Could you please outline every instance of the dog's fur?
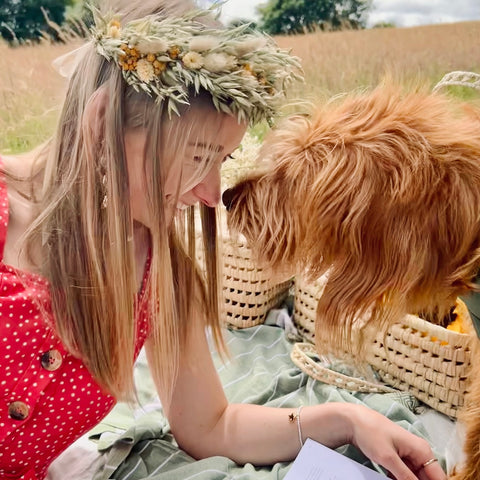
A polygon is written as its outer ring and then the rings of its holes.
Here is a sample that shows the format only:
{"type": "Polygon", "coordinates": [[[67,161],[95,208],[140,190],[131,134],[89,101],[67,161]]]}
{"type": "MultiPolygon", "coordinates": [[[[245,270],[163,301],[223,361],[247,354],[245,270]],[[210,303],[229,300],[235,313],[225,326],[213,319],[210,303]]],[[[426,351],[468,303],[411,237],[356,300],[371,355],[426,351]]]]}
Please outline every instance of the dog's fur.
{"type": "MultiPolygon", "coordinates": [[[[265,166],[224,193],[230,230],[243,233],[260,261],[271,267],[306,272],[312,280],[328,270],[328,281],[317,310],[316,337],[329,335],[339,350],[351,349],[352,333],[358,320],[375,330],[384,329],[406,313],[424,312],[440,316],[452,306],[456,297],[473,289],[472,280],[480,266],[480,114],[439,94],[405,93],[393,87],[380,87],[372,92],[344,97],[320,108],[310,117],[297,116],[288,120],[267,139],[261,151],[265,166]]],[[[477,478],[480,473],[480,459],[473,460],[473,449],[479,457],[480,417],[468,419],[472,440],[467,453],[470,463],[457,479],[477,478]]],[[[473,403],[480,406],[480,387],[473,403]]]]}
{"type": "Polygon", "coordinates": [[[311,278],[316,278],[329,269],[329,280],[319,305],[320,326],[348,337],[352,321],[368,311],[371,321],[390,323],[406,313],[431,312],[452,306],[456,297],[472,289],[472,280],[480,265],[480,118],[472,112],[456,108],[452,102],[439,95],[415,93],[403,94],[392,88],[383,87],[368,94],[353,96],[319,109],[312,117],[292,117],[267,140],[260,154],[268,159],[266,169],[251,175],[223,194],[229,211],[228,222],[230,230],[243,233],[261,262],[275,268],[307,271],[311,278]]]}
{"type": "Polygon", "coordinates": [[[478,361],[480,358],[480,344],[478,341],[472,344],[473,349],[471,358],[474,363],[469,375],[469,379],[470,389],[465,399],[465,404],[459,414],[458,420],[465,426],[465,438],[463,448],[465,456],[465,461],[463,465],[456,466],[453,473],[449,476],[449,480],[478,480],[480,477],[480,368],[478,368],[478,361]]]}

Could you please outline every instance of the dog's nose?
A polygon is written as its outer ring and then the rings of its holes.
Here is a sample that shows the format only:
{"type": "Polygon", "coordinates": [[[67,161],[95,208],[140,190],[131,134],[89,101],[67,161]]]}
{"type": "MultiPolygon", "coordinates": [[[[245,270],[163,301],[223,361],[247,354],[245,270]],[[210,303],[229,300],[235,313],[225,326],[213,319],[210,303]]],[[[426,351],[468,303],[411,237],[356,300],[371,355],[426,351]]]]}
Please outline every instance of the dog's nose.
{"type": "Polygon", "coordinates": [[[234,200],[235,196],[235,188],[231,188],[225,190],[222,195],[222,201],[227,211],[230,211],[233,205],[234,200]]]}

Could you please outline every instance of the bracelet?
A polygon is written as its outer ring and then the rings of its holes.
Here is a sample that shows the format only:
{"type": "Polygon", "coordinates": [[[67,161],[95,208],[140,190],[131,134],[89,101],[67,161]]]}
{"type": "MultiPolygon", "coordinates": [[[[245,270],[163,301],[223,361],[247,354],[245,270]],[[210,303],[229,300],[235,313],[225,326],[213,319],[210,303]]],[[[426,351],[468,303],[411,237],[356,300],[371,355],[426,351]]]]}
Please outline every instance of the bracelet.
{"type": "Polygon", "coordinates": [[[292,413],[288,414],[289,422],[293,423],[296,419],[298,434],[298,435],[300,446],[301,449],[303,446],[303,437],[301,427],[300,417],[300,413],[303,407],[303,406],[298,407],[298,408],[296,413],[292,413]]]}

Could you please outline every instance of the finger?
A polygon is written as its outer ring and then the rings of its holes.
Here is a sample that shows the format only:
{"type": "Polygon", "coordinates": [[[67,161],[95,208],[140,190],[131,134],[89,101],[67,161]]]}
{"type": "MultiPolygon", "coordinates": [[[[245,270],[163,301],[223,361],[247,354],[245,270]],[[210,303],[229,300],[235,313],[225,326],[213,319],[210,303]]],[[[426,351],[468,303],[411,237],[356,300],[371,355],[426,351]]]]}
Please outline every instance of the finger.
{"type": "Polygon", "coordinates": [[[435,462],[421,467],[418,472],[418,478],[421,480],[446,480],[447,476],[437,461],[435,462]]]}
{"type": "Polygon", "coordinates": [[[407,454],[402,455],[403,459],[420,480],[446,480],[447,477],[431,449],[430,445],[425,440],[418,438],[417,442],[413,450],[407,454]]]}
{"type": "Polygon", "coordinates": [[[411,471],[415,472],[419,480],[446,480],[447,476],[436,459],[433,463],[427,465],[421,464],[418,467],[418,461],[416,464],[412,463],[409,459],[405,459],[405,462],[411,471]]]}
{"type": "Polygon", "coordinates": [[[378,462],[386,469],[388,470],[392,477],[398,480],[420,480],[420,477],[417,477],[413,471],[405,464],[399,456],[395,453],[394,455],[389,456],[378,462]]]}

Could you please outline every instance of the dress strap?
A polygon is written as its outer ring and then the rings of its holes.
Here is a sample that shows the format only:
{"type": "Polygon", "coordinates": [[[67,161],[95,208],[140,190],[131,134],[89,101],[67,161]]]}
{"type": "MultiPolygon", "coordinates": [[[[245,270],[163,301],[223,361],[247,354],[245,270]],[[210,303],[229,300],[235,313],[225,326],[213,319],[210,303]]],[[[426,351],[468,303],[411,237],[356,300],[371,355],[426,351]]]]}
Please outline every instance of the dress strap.
{"type": "Polygon", "coordinates": [[[3,260],[4,248],[6,241],[8,227],[9,211],[9,204],[8,200],[7,187],[3,170],[3,162],[0,156],[0,260],[3,260]]]}

